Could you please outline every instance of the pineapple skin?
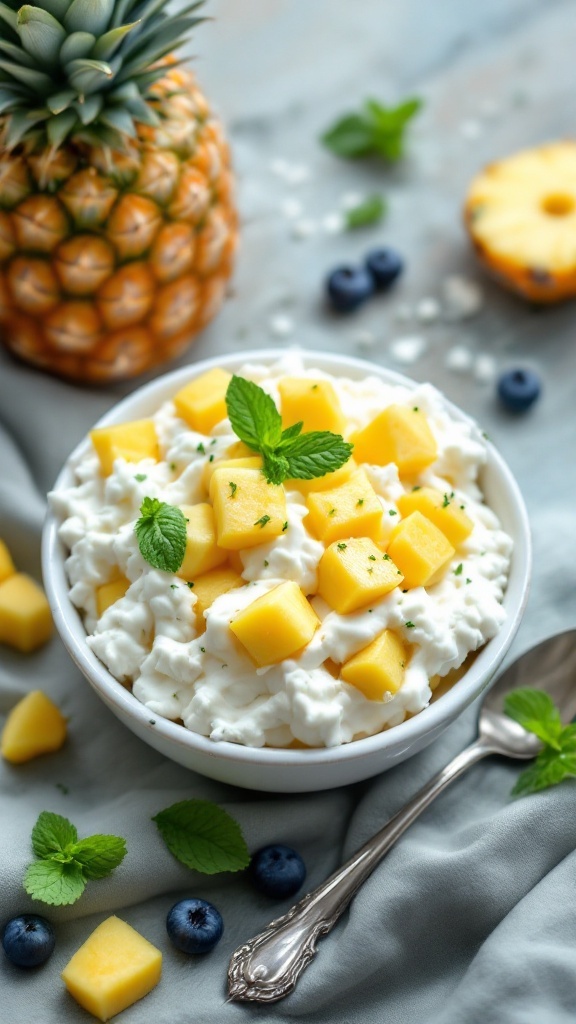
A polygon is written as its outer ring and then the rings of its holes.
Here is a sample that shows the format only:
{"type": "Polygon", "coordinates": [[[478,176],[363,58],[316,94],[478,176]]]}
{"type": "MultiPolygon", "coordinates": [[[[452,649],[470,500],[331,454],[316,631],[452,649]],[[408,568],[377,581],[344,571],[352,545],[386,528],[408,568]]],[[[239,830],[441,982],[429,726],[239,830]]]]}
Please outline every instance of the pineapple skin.
{"type": "Polygon", "coordinates": [[[489,165],[471,182],[464,208],[464,221],[480,262],[501,284],[529,301],[540,304],[550,304],[576,296],[576,142],[565,140],[519,152],[506,159],[489,165]]]}
{"type": "Polygon", "coordinates": [[[27,152],[24,147],[0,152],[0,337],[13,355],[42,369],[75,380],[102,383],[133,377],[180,355],[220,308],[233,267],[238,231],[229,148],[219,124],[190,71],[172,67],[151,88],[152,104],[162,120],[158,128],[138,124],[136,139],[127,138],[125,152],[67,142],[58,149],[27,152]]]}

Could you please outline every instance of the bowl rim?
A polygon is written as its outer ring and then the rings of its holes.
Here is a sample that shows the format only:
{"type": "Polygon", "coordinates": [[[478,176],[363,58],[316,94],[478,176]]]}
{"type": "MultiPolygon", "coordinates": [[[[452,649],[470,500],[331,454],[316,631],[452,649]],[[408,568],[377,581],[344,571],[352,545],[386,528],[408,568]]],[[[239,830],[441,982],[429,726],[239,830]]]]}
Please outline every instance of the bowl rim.
{"type": "MultiPolygon", "coordinates": [[[[42,564],[45,587],[57,630],[74,662],[97,693],[122,719],[131,718],[139,728],[139,735],[152,728],[165,747],[173,744],[197,751],[199,755],[258,766],[313,767],[334,763],[351,762],[385,752],[395,757],[459,715],[491,680],[510,647],[519,626],[528,598],[532,560],[532,547],[528,515],[520,489],[508,465],[488,438],[488,463],[504,486],[510,519],[514,521],[512,562],[503,604],[507,610],[507,617],[498,633],[482,647],[461,679],[439,699],[399,725],[338,746],[300,749],[246,746],[228,741],[216,741],[188,730],[182,725],[153,713],[113,676],[85,643],[86,634],[80,613],[69,600],[69,586],[64,567],[67,550],[58,535],[60,520],[50,506],[45,520],[42,541],[42,564]]],[[[198,361],[162,375],[138,388],[109,409],[93,426],[100,427],[122,422],[135,405],[155,399],[155,409],[168,398],[158,396],[159,392],[172,392],[185,383],[216,367],[232,370],[246,364],[270,364],[291,352],[300,352],[306,368],[317,368],[325,372],[361,378],[369,375],[414,389],[420,383],[396,371],[361,358],[293,347],[282,349],[269,348],[221,355],[198,361]]],[[[87,433],[67,458],[51,490],[57,491],[72,485],[72,463],[90,443],[87,433]]],[[[460,420],[477,425],[475,421],[443,395],[451,415],[460,420]]]]}

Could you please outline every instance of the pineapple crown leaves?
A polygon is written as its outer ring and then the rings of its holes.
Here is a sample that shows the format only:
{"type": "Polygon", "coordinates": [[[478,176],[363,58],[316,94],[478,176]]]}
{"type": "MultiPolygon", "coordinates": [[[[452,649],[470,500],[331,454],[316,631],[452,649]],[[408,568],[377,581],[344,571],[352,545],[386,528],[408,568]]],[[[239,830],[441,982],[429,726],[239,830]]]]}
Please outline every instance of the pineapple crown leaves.
{"type": "Polygon", "coordinates": [[[136,136],[136,123],[158,125],[159,119],[150,98],[150,88],[166,71],[165,58],[178,46],[187,40],[186,34],[205,18],[196,15],[205,0],[195,0],[176,14],[167,14],[167,0],[41,0],[38,5],[20,5],[18,0],[0,0],[0,139],[7,149],[19,144],[60,146],[67,138],[123,149],[126,136],[136,136]]]}

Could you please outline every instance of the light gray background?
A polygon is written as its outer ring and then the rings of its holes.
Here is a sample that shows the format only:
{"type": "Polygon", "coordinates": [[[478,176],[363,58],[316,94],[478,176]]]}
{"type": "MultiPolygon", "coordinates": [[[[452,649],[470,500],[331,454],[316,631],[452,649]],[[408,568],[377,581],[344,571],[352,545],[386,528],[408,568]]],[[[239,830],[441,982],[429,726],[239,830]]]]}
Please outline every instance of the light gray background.
{"type": "MultiPolygon", "coordinates": [[[[234,148],[243,218],[242,244],[233,298],[183,361],[275,343],[271,317],[287,314],[296,328],[285,343],[358,354],[431,381],[481,422],[512,466],[527,501],[534,535],[535,565],[531,600],[513,654],[549,633],[574,626],[576,620],[574,537],[576,413],[576,321],[574,304],[536,312],[478,274],[461,226],[460,209],[468,181],[481,165],[518,148],[574,133],[575,5],[567,0],[484,0],[479,4],[321,0],[221,0],[209,6],[216,20],[199,29],[192,50],[199,77],[228,124],[234,148]],[[332,119],[370,95],[392,102],[415,92],[427,101],[411,135],[408,159],[390,171],[375,163],[343,163],[319,147],[316,136],[332,119]],[[328,269],[380,243],[396,245],[407,258],[407,273],[395,291],[352,318],[335,319],[322,307],[321,282],[328,269]],[[446,355],[455,344],[494,358],[498,369],[526,363],[538,369],[544,381],[543,398],[526,417],[511,417],[496,407],[493,384],[447,370],[446,355]],[[383,227],[334,238],[322,232],[298,241],[281,209],[288,197],[302,202],[305,218],[318,222],[349,191],[385,193],[391,210],[383,227]],[[400,307],[440,294],[445,276],[456,272],[483,282],[486,300],[478,318],[460,324],[399,322],[400,307]],[[392,360],[389,345],[401,336],[423,335],[429,347],[413,366],[403,367],[392,360]],[[270,166],[279,158],[308,167],[311,178],[298,187],[285,184],[270,166]],[[375,337],[370,349],[357,344],[367,330],[375,337]]],[[[367,884],[291,998],[269,1009],[224,1005],[224,979],[230,951],[284,908],[254,895],[246,879],[230,876],[210,880],[195,876],[171,859],[148,819],[162,807],[187,795],[218,799],[239,818],[251,847],[282,840],[301,849],[315,885],[472,737],[475,712],[469,711],[432,748],[377,780],[330,793],[292,798],[260,796],[206,781],[163,760],[125,731],[97,700],[56,641],[30,658],[0,651],[0,712],[4,713],[30,688],[43,687],[70,717],[70,739],[64,751],[22,767],[0,766],[0,919],[35,908],[21,889],[32,824],[42,808],[69,815],[83,834],[106,830],[127,836],[130,855],[111,879],[91,884],[78,905],[48,913],[57,924],[57,952],[42,970],[25,974],[0,961],[1,1024],[65,1024],[93,1019],[68,998],[57,975],[71,954],[103,917],[115,910],[164,951],[164,980],[148,998],[123,1014],[125,1024],[168,1024],[298,1020],[315,1023],[549,1024],[573,1021],[576,1007],[576,832],[573,784],[516,803],[508,799],[518,768],[496,761],[477,767],[415,825],[367,884]],[[205,895],[219,906],[225,918],[225,937],[210,957],[191,961],[171,950],[162,923],[171,903],[185,894],[205,895]]],[[[98,391],[74,387],[14,363],[0,355],[0,536],[7,538],[20,568],[37,573],[44,495],[69,451],[94,421],[133,385],[98,391]]]]}

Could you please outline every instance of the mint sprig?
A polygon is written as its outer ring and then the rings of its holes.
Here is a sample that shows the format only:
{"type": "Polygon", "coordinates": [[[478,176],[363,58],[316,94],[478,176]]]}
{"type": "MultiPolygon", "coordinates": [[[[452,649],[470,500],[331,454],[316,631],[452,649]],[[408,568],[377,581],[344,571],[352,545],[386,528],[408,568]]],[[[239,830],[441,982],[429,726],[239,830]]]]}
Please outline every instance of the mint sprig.
{"type": "Polygon", "coordinates": [[[345,218],[345,224],[348,229],[354,229],[371,225],[380,222],[386,211],[386,205],[382,197],[378,193],[370,196],[346,211],[345,218]]]}
{"type": "Polygon", "coordinates": [[[321,137],[322,143],[336,155],[345,158],[359,158],[376,155],[392,162],[397,160],[403,155],[405,131],[409,122],[422,107],[422,101],[418,98],[410,98],[395,107],[387,107],[373,99],[365,100],[359,112],[348,114],[338,119],[321,137]]]}
{"type": "Polygon", "coordinates": [[[239,825],[224,809],[209,801],[194,799],[188,799],[174,804],[155,815],[152,819],[156,824],[170,852],[187,867],[206,874],[212,874],[224,871],[238,871],[248,866],[250,859],[249,853],[239,825]]]}
{"type": "Polygon", "coordinates": [[[505,713],[528,731],[534,733],[544,744],[543,749],[528,768],[521,773],[512,791],[513,795],[527,795],[557,784],[567,778],[576,777],[576,724],[562,725],[559,710],[547,693],[531,688],[519,688],[506,696],[504,704],[505,713]]]}
{"type": "Polygon", "coordinates": [[[140,508],[140,516],[135,525],[135,531],[142,556],[152,567],[168,572],[175,573],[183,563],[186,547],[187,536],[186,531],[186,519],[180,508],[150,497],[145,497],[140,508]]]}
{"type": "Polygon", "coordinates": [[[264,475],[269,483],[280,484],[288,478],[309,479],[322,476],[339,468],[350,458],[353,448],[352,444],[345,442],[342,436],[328,431],[314,431],[302,433],[302,421],[283,429],[281,416],[271,397],[255,383],[234,375],[228,386],[226,396],[227,411],[233,430],[246,445],[262,455],[264,475]]]}
{"type": "Polygon", "coordinates": [[[23,882],[25,891],[34,899],[56,906],[73,904],[80,898],[88,881],[106,877],[120,864],[126,853],[126,841],[122,838],[110,835],[95,835],[79,841],[76,827],[65,817],[45,811],[40,814],[32,831],[32,846],[38,860],[27,867],[23,882]]]}

